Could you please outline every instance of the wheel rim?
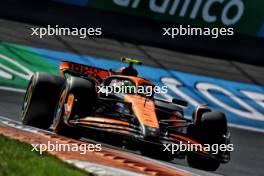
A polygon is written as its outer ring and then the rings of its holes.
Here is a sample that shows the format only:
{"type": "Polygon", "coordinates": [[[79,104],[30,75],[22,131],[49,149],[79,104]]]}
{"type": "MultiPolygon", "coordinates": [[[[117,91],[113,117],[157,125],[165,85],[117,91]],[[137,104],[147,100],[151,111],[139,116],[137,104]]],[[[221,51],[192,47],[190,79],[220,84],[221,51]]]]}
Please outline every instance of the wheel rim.
{"type": "Polygon", "coordinates": [[[22,116],[22,121],[25,117],[25,115],[29,107],[30,101],[32,96],[33,88],[33,84],[34,83],[30,82],[27,89],[25,96],[24,101],[22,108],[22,114],[21,112],[22,116]]]}

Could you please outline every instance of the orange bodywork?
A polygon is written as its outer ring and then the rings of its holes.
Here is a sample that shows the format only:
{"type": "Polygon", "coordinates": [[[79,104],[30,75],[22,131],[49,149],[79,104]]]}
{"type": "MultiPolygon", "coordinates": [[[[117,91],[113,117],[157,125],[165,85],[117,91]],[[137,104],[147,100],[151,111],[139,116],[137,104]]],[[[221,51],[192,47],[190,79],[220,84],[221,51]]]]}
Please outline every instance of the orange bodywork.
{"type": "Polygon", "coordinates": [[[118,132],[122,132],[123,134],[127,134],[129,135],[131,130],[133,130],[128,126],[131,125],[127,122],[122,121],[120,120],[112,119],[101,117],[84,117],[86,118],[82,118],[79,120],[81,124],[88,125],[94,125],[98,127],[105,128],[106,128],[105,131],[114,132],[114,131],[118,132]],[[107,129],[107,128],[111,128],[112,129],[107,129]]]}
{"type": "Polygon", "coordinates": [[[106,78],[110,76],[110,72],[107,70],[102,69],[90,66],[88,66],[80,64],[64,61],[61,61],[63,62],[60,62],[60,67],[59,71],[60,75],[64,76],[63,72],[66,70],[68,70],[78,72],[85,75],[92,76],[98,79],[102,79],[106,78]]]}
{"type": "Polygon", "coordinates": [[[127,95],[124,97],[124,101],[132,104],[132,109],[134,113],[137,117],[141,124],[154,128],[159,128],[159,125],[155,111],[155,108],[153,100],[147,99],[141,96],[137,95],[127,95]]]}
{"type": "Polygon", "coordinates": [[[86,118],[81,118],[80,121],[83,122],[81,121],[86,121],[86,122],[88,121],[92,123],[92,122],[96,122],[99,123],[97,122],[108,123],[114,123],[118,124],[125,125],[129,126],[129,123],[127,122],[122,121],[113,119],[109,120],[109,118],[99,117],[94,118],[96,117],[84,117],[86,118]]]}
{"type": "MultiPolygon", "coordinates": [[[[159,128],[159,125],[155,111],[155,107],[154,102],[153,100],[139,95],[129,94],[128,94],[124,96],[124,102],[133,104],[132,105],[132,109],[134,113],[137,117],[140,123],[149,127],[155,128],[159,128]]],[[[138,86],[142,84],[153,86],[153,84],[148,81],[144,79],[139,77],[127,76],[114,76],[116,77],[129,79],[131,80],[138,86]]]]}
{"type": "MultiPolygon", "coordinates": [[[[155,106],[153,100],[148,98],[143,97],[138,95],[133,95],[129,94],[124,96],[124,102],[133,104],[132,105],[132,109],[135,114],[142,125],[145,125],[149,127],[155,128],[159,128],[159,125],[155,111],[155,106]]],[[[68,70],[77,72],[97,78],[103,79],[108,77],[112,75],[109,71],[98,68],[93,67],[65,61],[60,62],[60,74],[64,76],[64,71],[68,70]]],[[[142,85],[143,84],[151,86],[155,86],[153,84],[143,78],[130,76],[117,75],[112,76],[115,77],[122,78],[126,79],[129,79],[134,82],[136,86],[142,85]]],[[[116,122],[113,120],[100,118],[96,118],[97,122],[101,121],[116,122]]],[[[82,120],[82,124],[83,123],[89,119],[85,118],[83,119],[82,120]]],[[[88,123],[92,123],[90,118],[88,123]]],[[[120,123],[121,121],[117,122],[120,123]]]]}

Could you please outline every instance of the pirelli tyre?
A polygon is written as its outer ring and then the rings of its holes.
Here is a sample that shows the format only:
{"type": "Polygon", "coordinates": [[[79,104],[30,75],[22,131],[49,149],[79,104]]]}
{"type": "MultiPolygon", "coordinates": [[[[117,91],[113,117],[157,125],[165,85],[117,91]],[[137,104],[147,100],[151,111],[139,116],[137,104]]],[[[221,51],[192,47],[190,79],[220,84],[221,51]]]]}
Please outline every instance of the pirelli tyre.
{"type": "Polygon", "coordinates": [[[67,120],[66,121],[77,119],[81,117],[85,117],[89,115],[91,113],[93,105],[95,105],[97,97],[96,91],[94,83],[90,80],[84,78],[72,76],[70,76],[65,83],[63,87],[59,97],[60,97],[57,102],[56,109],[53,118],[53,122],[51,128],[52,130],[58,134],[64,135],[69,137],[76,138],[80,137],[80,132],[75,128],[77,127],[71,128],[71,125],[65,123],[64,118],[66,116],[67,116],[67,120]],[[68,115],[65,114],[65,103],[66,105],[71,97],[72,98],[72,102],[71,113],[70,111],[68,115]]]}
{"type": "Polygon", "coordinates": [[[24,98],[21,115],[22,122],[23,124],[32,126],[44,129],[48,129],[52,123],[52,119],[55,109],[57,100],[63,84],[65,83],[63,78],[46,73],[42,73],[36,72],[31,78],[28,85],[24,98]]]}
{"type": "MultiPolygon", "coordinates": [[[[188,127],[187,134],[188,132],[189,137],[203,144],[209,144],[211,145],[216,144],[220,145],[221,144],[225,144],[225,140],[224,136],[228,135],[227,134],[227,122],[226,118],[224,114],[218,111],[214,111],[210,112],[206,112],[202,114],[201,118],[197,124],[188,127]]],[[[217,170],[220,165],[220,161],[212,159],[205,158],[198,155],[193,155],[189,154],[191,155],[187,155],[187,161],[189,165],[189,166],[200,169],[209,171],[213,171],[217,170]]],[[[220,154],[220,151],[217,153],[220,154]]]]}

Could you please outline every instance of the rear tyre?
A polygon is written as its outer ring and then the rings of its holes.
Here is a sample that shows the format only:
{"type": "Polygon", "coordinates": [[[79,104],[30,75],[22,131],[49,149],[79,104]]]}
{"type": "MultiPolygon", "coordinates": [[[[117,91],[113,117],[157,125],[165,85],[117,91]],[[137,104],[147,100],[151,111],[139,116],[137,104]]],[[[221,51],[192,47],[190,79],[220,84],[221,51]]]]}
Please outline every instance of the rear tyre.
{"type": "Polygon", "coordinates": [[[95,85],[89,80],[83,78],[71,76],[67,81],[64,86],[61,92],[59,100],[58,100],[55,112],[53,116],[53,122],[51,127],[55,133],[74,138],[78,138],[82,136],[79,130],[74,127],[71,127],[69,122],[66,125],[65,121],[73,120],[79,118],[88,116],[91,113],[93,105],[95,104],[97,96],[96,94],[95,85]],[[74,96],[74,100],[71,112],[69,116],[68,116],[66,120],[64,120],[65,116],[65,109],[64,104],[68,101],[69,95],[73,95],[74,96]]]}
{"type": "MultiPolygon", "coordinates": [[[[204,113],[199,121],[193,126],[189,126],[188,129],[188,135],[195,140],[196,140],[203,144],[211,144],[209,145],[216,144],[225,144],[225,140],[223,136],[227,134],[227,121],[225,116],[223,113],[216,111],[211,111],[213,112],[208,112],[204,113]]],[[[204,158],[197,155],[188,155],[187,157],[187,161],[189,165],[189,166],[200,169],[209,171],[213,171],[217,170],[220,165],[220,161],[211,159],[204,158]]]]}
{"type": "Polygon", "coordinates": [[[36,72],[31,78],[27,88],[23,103],[21,115],[22,122],[23,124],[32,126],[44,129],[48,129],[52,122],[52,118],[55,110],[57,100],[63,84],[65,79],[46,73],[42,73],[36,72]]]}

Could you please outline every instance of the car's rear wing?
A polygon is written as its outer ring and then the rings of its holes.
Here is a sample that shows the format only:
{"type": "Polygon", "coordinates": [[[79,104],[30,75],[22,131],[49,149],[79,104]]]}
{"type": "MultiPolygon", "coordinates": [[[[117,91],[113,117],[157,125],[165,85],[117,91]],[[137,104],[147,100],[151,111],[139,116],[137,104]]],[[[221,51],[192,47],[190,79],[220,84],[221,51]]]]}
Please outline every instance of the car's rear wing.
{"type": "Polygon", "coordinates": [[[106,78],[112,74],[114,73],[109,70],[105,70],[100,68],[84,65],[72,62],[66,61],[61,61],[60,64],[60,69],[59,71],[61,75],[64,75],[65,72],[69,72],[74,73],[81,75],[91,76],[99,80],[106,78]]]}

